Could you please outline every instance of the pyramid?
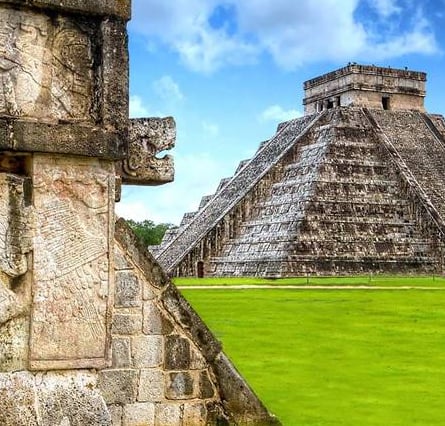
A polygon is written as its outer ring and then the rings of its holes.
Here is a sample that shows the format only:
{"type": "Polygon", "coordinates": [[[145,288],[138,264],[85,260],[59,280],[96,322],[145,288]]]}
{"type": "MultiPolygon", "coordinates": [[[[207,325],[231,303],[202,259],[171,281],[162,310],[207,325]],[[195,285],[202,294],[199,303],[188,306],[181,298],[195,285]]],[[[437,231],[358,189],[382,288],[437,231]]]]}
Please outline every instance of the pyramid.
{"type": "Polygon", "coordinates": [[[339,275],[377,273],[421,274],[443,272],[443,250],[445,226],[445,193],[443,189],[445,174],[445,120],[441,115],[425,113],[424,106],[426,73],[354,64],[345,67],[305,82],[305,115],[279,125],[276,134],[269,140],[262,143],[252,159],[241,162],[232,178],[222,180],[214,195],[203,197],[198,211],[185,214],[180,226],[166,235],[161,245],[153,250],[154,255],[169,274],[176,276],[249,276],[280,277],[306,275],[339,275]]]}

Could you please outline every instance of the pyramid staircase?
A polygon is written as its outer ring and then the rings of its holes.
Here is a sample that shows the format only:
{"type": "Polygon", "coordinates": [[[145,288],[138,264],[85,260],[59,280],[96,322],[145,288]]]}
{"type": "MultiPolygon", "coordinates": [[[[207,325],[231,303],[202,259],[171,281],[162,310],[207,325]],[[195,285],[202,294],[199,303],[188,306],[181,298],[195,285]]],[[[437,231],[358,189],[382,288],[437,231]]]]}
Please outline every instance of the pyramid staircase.
{"type": "Polygon", "coordinates": [[[320,115],[307,117],[280,126],[276,136],[262,145],[253,159],[240,167],[230,181],[224,181],[214,196],[205,198],[190,222],[178,229],[176,235],[163,246],[157,259],[172,273],[179,275],[195,275],[197,262],[203,263],[206,274],[220,276],[289,276],[307,274],[329,275],[378,272],[399,273],[429,273],[442,271],[442,245],[444,238],[445,197],[442,190],[445,168],[444,117],[408,111],[399,112],[340,107],[320,115]],[[207,220],[212,211],[215,217],[207,220]],[[284,134],[288,144],[282,142],[284,134]]]}

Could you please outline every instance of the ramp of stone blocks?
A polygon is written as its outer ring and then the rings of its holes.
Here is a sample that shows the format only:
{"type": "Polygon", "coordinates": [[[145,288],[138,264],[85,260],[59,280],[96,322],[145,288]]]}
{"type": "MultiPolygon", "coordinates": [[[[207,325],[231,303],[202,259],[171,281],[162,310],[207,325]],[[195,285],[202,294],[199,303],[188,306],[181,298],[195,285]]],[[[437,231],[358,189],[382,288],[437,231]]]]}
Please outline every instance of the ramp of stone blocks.
{"type": "Polygon", "coordinates": [[[258,207],[258,213],[244,221],[237,235],[225,243],[220,256],[211,259],[212,274],[219,276],[249,275],[274,276],[297,275],[307,273],[361,273],[366,266],[375,271],[396,269],[400,271],[425,270],[435,267],[436,261],[430,241],[426,240],[408,206],[408,201],[400,189],[400,180],[380,153],[380,145],[372,126],[360,109],[341,109],[332,111],[324,122],[314,127],[304,142],[295,146],[289,161],[283,160],[283,175],[274,183],[271,193],[258,207]]]}
{"type": "MultiPolygon", "coordinates": [[[[174,228],[174,230],[168,230],[164,236],[160,244],[155,246],[150,246],[149,249],[155,258],[157,258],[158,254],[161,253],[168,244],[174,237],[182,232],[183,228],[187,226],[195,215],[196,215],[197,211],[193,212],[185,212],[178,228],[174,228]]],[[[204,195],[201,199],[198,209],[198,211],[204,208],[213,197],[229,182],[231,178],[222,178],[216,190],[213,194],[204,195]]],[[[243,167],[247,164],[249,160],[242,160],[239,164],[236,170],[235,174],[243,167]]]]}
{"type": "Polygon", "coordinates": [[[194,246],[228,213],[271,168],[280,161],[289,150],[324,114],[309,116],[293,120],[281,126],[277,134],[260,148],[254,157],[239,170],[215,195],[193,218],[187,226],[183,227],[176,237],[169,242],[157,256],[157,260],[168,272],[172,271],[194,246]]]}
{"type": "Polygon", "coordinates": [[[445,194],[444,187],[445,165],[445,148],[442,131],[444,127],[443,116],[431,116],[415,111],[381,111],[365,109],[365,113],[376,128],[382,141],[406,183],[428,213],[431,218],[437,225],[443,237],[445,236],[445,194]]]}
{"type": "Polygon", "coordinates": [[[206,425],[280,425],[279,421],[269,413],[223,352],[221,345],[168,278],[143,244],[122,218],[116,224],[116,251],[115,255],[116,283],[115,305],[112,324],[112,367],[100,372],[100,388],[111,413],[117,420],[112,424],[120,424],[119,419],[131,419],[130,424],[156,424],[193,426],[206,425]]]}

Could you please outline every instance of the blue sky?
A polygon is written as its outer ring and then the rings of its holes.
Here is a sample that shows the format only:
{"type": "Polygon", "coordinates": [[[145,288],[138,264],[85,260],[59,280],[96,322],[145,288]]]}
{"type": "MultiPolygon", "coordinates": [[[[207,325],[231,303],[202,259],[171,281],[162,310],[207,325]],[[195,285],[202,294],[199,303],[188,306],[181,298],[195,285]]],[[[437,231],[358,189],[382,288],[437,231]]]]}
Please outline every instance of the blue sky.
{"type": "Polygon", "coordinates": [[[344,66],[349,62],[414,69],[428,73],[426,107],[429,112],[445,114],[445,0],[133,0],[133,17],[129,25],[130,71],[130,117],[174,116],[177,124],[177,143],[171,154],[175,157],[176,182],[157,187],[124,186],[122,200],[117,207],[117,213],[125,218],[178,224],[185,212],[196,210],[202,196],[214,192],[221,178],[232,176],[240,160],[252,157],[260,142],[273,136],[278,123],[302,115],[303,81],[344,66]]]}

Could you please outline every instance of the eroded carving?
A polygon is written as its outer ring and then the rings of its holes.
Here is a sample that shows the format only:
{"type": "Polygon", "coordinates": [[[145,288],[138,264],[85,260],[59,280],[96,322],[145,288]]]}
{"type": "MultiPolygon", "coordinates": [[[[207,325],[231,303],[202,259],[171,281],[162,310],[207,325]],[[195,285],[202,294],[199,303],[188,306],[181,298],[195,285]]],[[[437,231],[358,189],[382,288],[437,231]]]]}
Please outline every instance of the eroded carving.
{"type": "Polygon", "coordinates": [[[32,12],[0,9],[0,76],[1,80],[0,103],[0,111],[6,114],[14,116],[19,115],[32,115],[43,85],[45,62],[46,64],[49,18],[32,12]]]}
{"type": "Polygon", "coordinates": [[[9,116],[60,119],[87,119],[91,104],[93,75],[92,66],[92,50],[89,36],[66,18],[58,18],[53,24],[49,17],[29,11],[0,8],[0,113],[9,116]]]}
{"type": "Polygon", "coordinates": [[[55,36],[53,45],[54,65],[52,69],[53,75],[53,83],[51,89],[53,104],[53,111],[56,117],[62,118],[67,115],[73,118],[87,116],[92,89],[92,63],[91,44],[88,36],[73,26],[69,26],[58,31],[55,36]]]}
{"type": "Polygon", "coordinates": [[[26,302],[11,289],[12,285],[12,280],[26,273],[28,269],[27,254],[31,249],[31,239],[32,219],[31,208],[25,200],[25,186],[26,178],[3,173],[0,173],[0,325],[24,313],[26,309],[26,302]]]}
{"type": "Polygon", "coordinates": [[[176,127],[174,119],[170,117],[165,118],[146,118],[130,120],[128,157],[123,162],[122,166],[123,170],[122,177],[124,183],[147,185],[157,185],[167,183],[173,181],[174,177],[174,166],[173,157],[166,155],[160,159],[155,156],[163,151],[171,149],[175,145],[176,133],[176,127]]]}
{"type": "Polygon", "coordinates": [[[92,160],[79,165],[60,159],[53,159],[39,164],[38,173],[34,178],[35,206],[39,219],[36,228],[34,266],[33,311],[31,331],[31,364],[35,369],[43,366],[49,361],[59,363],[60,367],[97,366],[103,364],[106,351],[106,330],[108,303],[109,264],[108,257],[110,240],[109,229],[111,192],[109,179],[110,171],[92,160]]]}

